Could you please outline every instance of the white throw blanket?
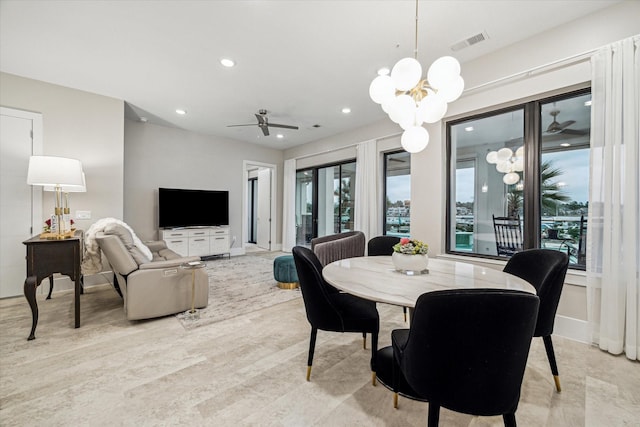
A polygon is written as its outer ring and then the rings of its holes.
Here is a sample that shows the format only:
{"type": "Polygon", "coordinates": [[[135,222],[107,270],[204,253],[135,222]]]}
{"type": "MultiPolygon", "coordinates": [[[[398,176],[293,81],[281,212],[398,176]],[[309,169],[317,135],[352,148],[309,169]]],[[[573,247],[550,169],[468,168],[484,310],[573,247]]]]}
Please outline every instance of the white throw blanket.
{"type": "Polygon", "coordinates": [[[102,218],[91,225],[84,235],[84,254],[82,266],[82,271],[83,275],[94,274],[101,272],[103,268],[102,264],[101,251],[95,239],[96,234],[104,230],[109,225],[115,223],[124,227],[131,233],[135,246],[151,261],[153,255],[147,246],[142,243],[130,226],[120,220],[113,218],[102,218]]]}

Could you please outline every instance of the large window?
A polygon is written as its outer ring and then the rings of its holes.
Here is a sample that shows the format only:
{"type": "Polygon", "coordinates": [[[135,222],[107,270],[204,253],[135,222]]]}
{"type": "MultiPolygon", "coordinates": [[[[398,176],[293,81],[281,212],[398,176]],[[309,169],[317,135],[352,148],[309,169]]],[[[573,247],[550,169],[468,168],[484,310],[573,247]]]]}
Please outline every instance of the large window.
{"type": "Polygon", "coordinates": [[[312,238],[344,232],[353,230],[354,216],[356,163],[352,161],[344,163],[313,168],[297,171],[296,178],[296,245],[309,245],[312,238]]]}
{"type": "Polygon", "coordinates": [[[403,237],[410,237],[410,206],[411,184],[411,162],[410,153],[403,151],[400,152],[386,153],[384,156],[384,173],[385,179],[384,196],[385,200],[384,215],[384,234],[403,237]]]}
{"type": "Polygon", "coordinates": [[[447,252],[492,257],[507,257],[522,249],[540,247],[567,252],[573,268],[583,268],[586,252],[586,221],[588,206],[590,110],[591,92],[584,90],[459,120],[447,124],[447,136],[449,157],[447,227],[447,252]]]}

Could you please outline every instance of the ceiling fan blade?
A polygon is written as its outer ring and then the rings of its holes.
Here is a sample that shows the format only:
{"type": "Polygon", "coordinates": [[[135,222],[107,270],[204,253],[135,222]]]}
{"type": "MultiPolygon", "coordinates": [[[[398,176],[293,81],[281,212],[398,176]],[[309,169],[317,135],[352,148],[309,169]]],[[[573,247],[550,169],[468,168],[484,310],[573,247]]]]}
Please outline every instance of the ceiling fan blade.
{"type": "Polygon", "coordinates": [[[297,126],[287,125],[277,124],[269,122],[268,125],[270,127],[284,128],[291,129],[299,129],[299,127],[297,126]]]}
{"type": "Polygon", "coordinates": [[[563,129],[569,126],[570,126],[576,122],[573,120],[569,120],[559,124],[558,127],[561,129],[563,129]]]}
{"type": "Polygon", "coordinates": [[[241,124],[231,125],[227,125],[227,127],[233,127],[250,126],[256,126],[256,124],[254,123],[250,124],[241,124]]]}
{"type": "Polygon", "coordinates": [[[261,128],[264,135],[265,136],[269,136],[269,131],[267,126],[260,126],[260,128],[261,128]]]}

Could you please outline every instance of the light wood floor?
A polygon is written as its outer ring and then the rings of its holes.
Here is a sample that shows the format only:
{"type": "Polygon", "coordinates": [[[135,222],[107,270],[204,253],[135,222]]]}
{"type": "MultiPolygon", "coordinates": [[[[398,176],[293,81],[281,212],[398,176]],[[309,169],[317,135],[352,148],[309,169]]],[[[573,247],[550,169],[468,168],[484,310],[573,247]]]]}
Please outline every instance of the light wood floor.
{"type": "MultiPolygon", "coordinates": [[[[302,300],[298,299],[209,326],[186,331],[173,316],[148,321],[130,322],[125,320],[119,296],[108,286],[95,286],[82,295],[82,327],[74,330],[72,316],[72,294],[67,291],[56,293],[51,301],[39,300],[40,318],[35,341],[26,341],[31,323],[31,314],[24,297],[0,301],[0,426],[95,426],[108,425],[137,426],[176,425],[216,426],[426,426],[427,404],[400,398],[400,409],[393,410],[391,392],[382,386],[370,385],[369,350],[363,350],[360,335],[319,332],[311,381],[305,381],[309,331],[302,300]]],[[[563,390],[560,394],[555,392],[541,338],[534,339],[525,376],[517,418],[520,426],[640,426],[640,365],[625,358],[612,356],[588,345],[554,337],[563,390]]],[[[472,417],[442,409],[440,426],[502,426],[501,417],[472,417]]],[[[380,347],[388,345],[392,328],[405,327],[400,308],[379,304],[381,319],[380,347]]]]}

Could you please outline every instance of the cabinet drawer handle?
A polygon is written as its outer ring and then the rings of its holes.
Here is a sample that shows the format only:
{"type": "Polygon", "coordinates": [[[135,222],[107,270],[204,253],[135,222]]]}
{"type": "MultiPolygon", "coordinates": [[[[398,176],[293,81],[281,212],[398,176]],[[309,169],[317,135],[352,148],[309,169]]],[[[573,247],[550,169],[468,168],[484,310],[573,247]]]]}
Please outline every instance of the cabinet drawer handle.
{"type": "Polygon", "coordinates": [[[205,241],[205,239],[194,239],[194,241],[205,241]]]}
{"type": "Polygon", "coordinates": [[[170,243],[183,243],[183,241],[179,240],[174,240],[170,241],[170,243]]]}
{"type": "Polygon", "coordinates": [[[215,238],[215,240],[223,240],[226,238],[222,237],[218,237],[220,238],[215,238]]]}

